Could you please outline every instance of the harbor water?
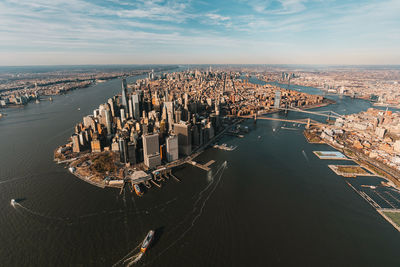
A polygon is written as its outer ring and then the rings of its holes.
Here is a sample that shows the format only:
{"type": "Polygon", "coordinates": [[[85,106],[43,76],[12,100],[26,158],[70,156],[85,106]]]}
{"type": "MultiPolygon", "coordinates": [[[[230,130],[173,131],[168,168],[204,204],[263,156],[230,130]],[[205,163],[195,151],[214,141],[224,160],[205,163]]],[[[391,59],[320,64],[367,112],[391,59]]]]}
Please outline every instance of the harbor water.
{"type": "MultiPolygon", "coordinates": [[[[123,264],[125,259],[138,252],[138,247],[150,229],[157,231],[152,245],[136,265],[141,266],[266,266],[270,265],[343,266],[400,266],[398,251],[400,244],[400,234],[365,201],[348,186],[344,178],[333,173],[327,165],[338,161],[330,160],[319,160],[311,151],[332,149],[325,145],[308,144],[302,134],[302,127],[275,121],[258,120],[256,125],[251,119],[244,123],[250,130],[243,139],[225,135],[219,142],[238,147],[233,152],[210,148],[195,160],[200,163],[216,160],[209,173],[188,164],[173,171],[181,182],[171,179],[164,183],[162,188],[152,187],[140,198],[129,192],[120,195],[119,190],[98,188],[76,178],[63,166],[53,163],[53,150],[64,143],[73,131],[73,126],[102,103],[121,90],[120,80],[112,80],[63,95],[53,97],[53,101],[42,101],[38,104],[31,103],[24,107],[4,110],[8,115],[0,120],[0,258],[2,266],[109,266],[123,264]],[[18,204],[10,206],[10,199],[16,199],[18,204]],[[285,130],[282,126],[298,129],[285,130]]],[[[364,100],[329,95],[338,103],[315,110],[331,110],[341,114],[359,112],[372,106],[364,100]]],[[[275,117],[306,118],[306,113],[271,114],[275,117]]],[[[296,87],[304,92],[321,93],[318,89],[296,87]]]]}

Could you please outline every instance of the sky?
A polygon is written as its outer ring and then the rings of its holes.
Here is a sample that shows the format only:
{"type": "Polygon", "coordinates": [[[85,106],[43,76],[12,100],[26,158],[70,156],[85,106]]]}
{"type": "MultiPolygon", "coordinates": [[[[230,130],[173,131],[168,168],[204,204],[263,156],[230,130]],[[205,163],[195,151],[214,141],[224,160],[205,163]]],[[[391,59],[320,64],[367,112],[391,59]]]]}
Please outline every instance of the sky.
{"type": "Polygon", "coordinates": [[[328,0],[235,0],[231,1],[203,0],[197,1],[159,0],[0,0],[0,65],[109,64],[400,64],[400,0],[347,0],[342,1],[328,0]]]}

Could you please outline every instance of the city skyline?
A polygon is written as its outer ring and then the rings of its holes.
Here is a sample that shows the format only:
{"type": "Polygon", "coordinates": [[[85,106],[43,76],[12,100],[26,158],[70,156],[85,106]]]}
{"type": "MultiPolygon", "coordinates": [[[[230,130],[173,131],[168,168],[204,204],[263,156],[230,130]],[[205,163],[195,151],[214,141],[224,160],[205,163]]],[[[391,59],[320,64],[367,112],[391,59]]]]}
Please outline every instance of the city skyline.
{"type": "Polygon", "coordinates": [[[400,64],[400,53],[397,48],[400,43],[398,12],[400,5],[398,1],[316,1],[291,0],[269,1],[219,1],[217,5],[210,1],[193,2],[179,1],[139,1],[133,2],[117,0],[99,1],[76,0],[67,2],[42,0],[18,2],[13,0],[7,0],[0,3],[0,30],[2,37],[0,48],[1,65],[106,64],[306,64],[400,64]]]}

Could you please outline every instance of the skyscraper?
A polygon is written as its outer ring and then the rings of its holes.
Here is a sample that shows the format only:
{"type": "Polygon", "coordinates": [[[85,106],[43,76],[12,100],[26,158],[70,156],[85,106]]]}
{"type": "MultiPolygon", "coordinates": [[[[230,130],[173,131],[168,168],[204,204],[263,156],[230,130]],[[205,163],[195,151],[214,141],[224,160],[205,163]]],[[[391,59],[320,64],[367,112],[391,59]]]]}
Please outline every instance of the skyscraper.
{"type": "Polygon", "coordinates": [[[129,162],[128,149],[126,140],[122,138],[119,139],[119,143],[120,161],[121,163],[125,163],[125,164],[129,162]]]}
{"type": "Polygon", "coordinates": [[[132,99],[133,118],[137,120],[141,119],[140,118],[140,108],[139,97],[137,93],[135,93],[137,92],[133,93],[131,97],[132,99]]]}
{"type": "Polygon", "coordinates": [[[190,155],[191,153],[192,146],[191,145],[191,137],[190,124],[184,123],[175,123],[174,126],[174,132],[178,137],[178,144],[179,154],[184,155],[190,155]]]}
{"type": "Polygon", "coordinates": [[[133,118],[133,107],[132,98],[129,98],[128,104],[129,108],[129,117],[132,118],[133,118]]]}
{"type": "Polygon", "coordinates": [[[159,149],[159,138],[157,132],[156,134],[146,135],[142,136],[143,141],[143,145],[144,163],[147,167],[152,168],[153,168],[161,164],[161,161],[159,149]]]}
{"type": "Polygon", "coordinates": [[[178,136],[174,135],[173,136],[169,136],[166,140],[166,151],[168,163],[173,161],[178,160],[179,156],[178,140],[178,136]]]}
{"type": "Polygon", "coordinates": [[[120,109],[121,119],[121,123],[124,123],[126,119],[125,109],[123,108],[120,109]]]}
{"type": "Polygon", "coordinates": [[[128,111],[127,98],[127,83],[125,78],[123,78],[122,83],[122,88],[121,103],[125,110],[128,111]]]}
{"type": "Polygon", "coordinates": [[[278,89],[275,93],[274,105],[275,106],[273,107],[278,109],[280,107],[281,97],[281,91],[279,90],[278,89]]]}

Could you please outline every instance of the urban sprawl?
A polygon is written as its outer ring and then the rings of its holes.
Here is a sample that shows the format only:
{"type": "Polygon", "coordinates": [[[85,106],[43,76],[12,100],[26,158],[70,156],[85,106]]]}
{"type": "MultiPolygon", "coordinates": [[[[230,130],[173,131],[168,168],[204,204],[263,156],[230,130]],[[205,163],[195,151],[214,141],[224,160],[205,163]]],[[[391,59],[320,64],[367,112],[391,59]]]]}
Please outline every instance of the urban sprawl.
{"type": "Polygon", "coordinates": [[[238,72],[211,71],[211,67],[205,71],[196,70],[164,74],[158,77],[152,71],[146,79],[138,80],[133,84],[128,84],[123,78],[122,93],[109,99],[90,115],[84,117],[82,122],[77,124],[69,143],[58,148],[55,152],[55,159],[60,162],[69,162],[70,169],[76,176],[98,185],[109,186],[122,186],[123,181],[129,178],[143,178],[152,172],[187,162],[191,156],[210,144],[215,138],[223,133],[237,135],[246,129],[238,124],[244,116],[274,112],[286,107],[314,107],[326,104],[326,100],[321,96],[308,94],[292,90],[283,89],[267,84],[262,86],[250,83],[238,72]]]}

